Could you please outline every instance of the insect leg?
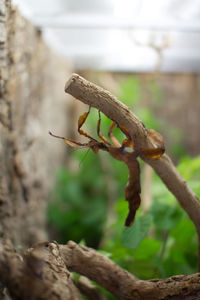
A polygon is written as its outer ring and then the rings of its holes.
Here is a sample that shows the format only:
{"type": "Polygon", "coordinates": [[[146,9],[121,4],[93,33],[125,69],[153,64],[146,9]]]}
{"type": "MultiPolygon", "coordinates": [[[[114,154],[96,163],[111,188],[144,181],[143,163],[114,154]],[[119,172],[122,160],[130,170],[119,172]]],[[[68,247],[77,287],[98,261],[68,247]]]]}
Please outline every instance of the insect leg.
{"type": "Polygon", "coordinates": [[[134,144],[132,140],[130,139],[124,139],[122,143],[122,146],[123,148],[128,147],[133,147],[134,144]]]}
{"type": "Polygon", "coordinates": [[[79,134],[84,136],[90,139],[90,140],[97,141],[89,135],[81,129],[81,128],[85,122],[90,112],[90,108],[91,108],[90,106],[88,112],[86,112],[82,115],[79,117],[78,124],[78,130],[79,134]]]}
{"type": "Polygon", "coordinates": [[[114,136],[112,132],[113,132],[114,128],[116,127],[116,123],[114,122],[112,122],[110,127],[108,133],[109,138],[111,139],[115,147],[116,146],[118,148],[122,147],[121,146],[120,142],[119,142],[115,136],[114,136]]]}
{"type": "Polygon", "coordinates": [[[107,137],[105,137],[100,133],[100,129],[101,119],[100,111],[98,111],[99,117],[97,125],[97,133],[103,143],[111,146],[110,142],[105,138],[107,137]]]}
{"type": "Polygon", "coordinates": [[[123,147],[121,148],[129,147],[133,146],[133,141],[131,139],[129,134],[128,133],[127,129],[124,127],[120,127],[119,125],[119,129],[127,136],[127,138],[123,140],[122,144],[122,146],[119,142],[113,134],[114,133],[112,133],[115,127],[116,127],[116,123],[114,122],[112,122],[109,130],[108,135],[112,141],[115,146],[118,147],[123,147]]]}
{"type": "Polygon", "coordinates": [[[140,195],[141,191],[140,180],[140,169],[139,164],[137,160],[134,155],[134,154],[130,153],[126,154],[128,159],[126,161],[129,171],[129,180],[125,190],[125,199],[128,201],[129,205],[129,212],[127,217],[125,223],[126,226],[130,226],[133,224],[135,217],[136,212],[140,205],[141,201],[140,195]]]}
{"type": "Polygon", "coordinates": [[[66,144],[70,145],[69,146],[78,148],[85,147],[90,147],[92,142],[91,140],[89,143],[83,143],[77,142],[67,138],[60,136],[56,135],[49,131],[49,134],[54,137],[60,139],[64,140],[66,144]]]}
{"type": "Polygon", "coordinates": [[[127,226],[128,227],[133,225],[137,209],[139,208],[141,201],[140,195],[138,194],[136,195],[135,195],[134,199],[131,199],[128,201],[129,205],[129,212],[127,217],[125,221],[125,226],[127,226]]]}
{"type": "Polygon", "coordinates": [[[157,148],[143,150],[141,153],[142,154],[149,158],[154,160],[158,159],[164,154],[165,150],[164,140],[161,134],[152,129],[147,129],[147,132],[149,137],[152,141],[157,147],[157,148]]]}
{"type": "Polygon", "coordinates": [[[133,142],[129,133],[126,127],[124,126],[119,126],[120,129],[124,134],[127,138],[123,140],[122,145],[123,148],[128,147],[132,147],[134,146],[134,142],[133,142]]]}

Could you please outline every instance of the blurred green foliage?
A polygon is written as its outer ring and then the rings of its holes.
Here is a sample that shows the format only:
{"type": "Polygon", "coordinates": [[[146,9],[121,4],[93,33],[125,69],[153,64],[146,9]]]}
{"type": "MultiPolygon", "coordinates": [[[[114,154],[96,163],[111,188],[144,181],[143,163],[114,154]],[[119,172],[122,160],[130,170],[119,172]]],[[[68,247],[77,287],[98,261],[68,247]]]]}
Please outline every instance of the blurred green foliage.
{"type": "Polygon", "coordinates": [[[93,247],[97,247],[103,231],[103,225],[105,221],[106,213],[106,200],[105,183],[103,178],[101,175],[102,173],[98,157],[89,154],[83,168],[80,168],[79,172],[70,172],[65,169],[58,170],[57,179],[57,183],[54,189],[48,209],[48,217],[49,221],[59,232],[61,237],[60,242],[65,242],[70,239],[78,242],[83,239],[86,241],[87,245],[93,247]]]}
{"type": "MultiPolygon", "coordinates": [[[[142,206],[138,213],[133,227],[129,228],[123,228],[123,223],[126,216],[127,207],[123,197],[116,205],[116,211],[118,216],[115,223],[111,226],[113,234],[112,239],[107,240],[104,246],[104,250],[111,254],[111,258],[117,263],[137,276],[144,279],[159,277],[166,277],[178,274],[191,274],[197,271],[197,254],[198,250],[197,235],[193,224],[177,202],[158,177],[154,175],[152,186],[152,192],[153,202],[147,213],[142,212],[142,206]]],[[[182,159],[178,167],[181,174],[188,182],[200,198],[200,190],[199,186],[200,178],[200,156],[195,159],[187,157],[182,159]]]]}
{"type": "Polygon", "coordinates": [[[147,128],[151,128],[159,132],[170,139],[171,143],[171,148],[168,148],[168,152],[172,158],[176,160],[180,157],[187,154],[187,153],[183,146],[183,132],[178,128],[174,128],[174,126],[169,122],[164,121],[159,115],[159,109],[162,105],[163,97],[163,92],[157,81],[152,78],[151,80],[148,80],[144,83],[142,79],[136,76],[131,76],[126,78],[121,81],[120,86],[118,98],[128,106],[145,125],[147,128]]]}
{"type": "MultiPolygon", "coordinates": [[[[197,271],[197,237],[194,226],[186,214],[159,178],[154,174],[150,193],[152,194],[153,202],[148,211],[144,211],[141,206],[137,214],[134,226],[130,228],[124,228],[124,222],[127,215],[128,207],[127,203],[124,199],[124,191],[128,176],[128,172],[126,166],[108,156],[112,171],[110,175],[114,178],[117,184],[117,200],[113,208],[116,214],[116,221],[108,228],[106,227],[107,209],[107,184],[104,171],[99,156],[90,151],[79,168],[79,172],[72,172],[66,169],[58,170],[57,181],[48,209],[48,216],[49,222],[60,234],[60,242],[66,242],[71,239],[77,242],[84,240],[87,245],[97,248],[101,245],[100,251],[112,259],[121,266],[142,279],[146,279],[158,277],[165,277],[177,274],[190,274],[197,271]]],[[[121,83],[120,99],[130,107],[134,107],[134,111],[147,127],[158,130],[166,128],[170,131],[170,127],[154,116],[154,112],[141,103],[143,89],[140,81],[136,76],[121,83]]],[[[180,161],[177,167],[181,174],[189,184],[196,194],[200,197],[200,157],[192,158],[185,156],[185,152],[180,143],[181,137],[176,145],[180,161]]],[[[162,90],[153,82],[148,84],[152,97],[151,107],[158,107],[162,99],[162,90]]],[[[87,121],[91,128],[96,128],[98,115],[93,109],[87,121]]],[[[102,134],[106,135],[111,121],[102,114],[102,134]]],[[[84,155],[82,151],[75,151],[72,158],[80,161],[84,155]]],[[[121,142],[124,136],[117,128],[114,133],[121,142]]],[[[90,134],[95,137],[95,132],[90,130],[90,134]]],[[[142,170],[144,163],[140,161],[142,170]]],[[[177,136],[182,134],[177,130],[177,136]]]]}

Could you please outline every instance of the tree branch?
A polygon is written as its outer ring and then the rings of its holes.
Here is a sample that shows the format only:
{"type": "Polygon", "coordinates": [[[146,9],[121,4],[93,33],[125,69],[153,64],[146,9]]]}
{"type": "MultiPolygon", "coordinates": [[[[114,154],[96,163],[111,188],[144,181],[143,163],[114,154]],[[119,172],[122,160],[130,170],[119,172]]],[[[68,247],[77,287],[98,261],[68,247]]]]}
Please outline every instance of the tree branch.
{"type": "MultiPolygon", "coordinates": [[[[21,300],[29,299],[32,300],[44,300],[49,299],[54,300],[80,300],[82,299],[76,287],[68,270],[76,272],[94,281],[109,291],[120,300],[169,300],[195,300],[200,298],[200,274],[174,276],[170,278],[149,280],[148,281],[140,280],[118,266],[109,259],[96,251],[87,247],[79,245],[71,241],[66,245],[59,245],[55,242],[47,242],[36,244],[25,252],[24,257],[19,256],[10,242],[1,240],[0,243],[0,280],[8,289],[12,299],[21,300]]],[[[103,299],[95,288],[94,290],[86,281],[78,283],[79,288],[86,294],[89,295],[89,299],[103,299]]]]}
{"type": "Polygon", "coordinates": [[[81,300],[82,298],[78,290],[73,283],[72,279],[60,255],[58,245],[55,243],[41,243],[27,250],[23,259],[16,251],[9,240],[2,240],[0,243],[0,281],[7,287],[12,298],[13,299],[28,300],[26,299],[35,300],[39,299],[44,300],[81,300]]]}
{"type": "Polygon", "coordinates": [[[85,276],[99,284],[113,294],[121,299],[126,299],[127,287],[130,289],[131,286],[135,285],[137,281],[135,277],[126,271],[122,269],[106,257],[100,254],[94,250],[83,246],[80,246],[75,243],[71,241],[66,245],[60,245],[60,252],[64,261],[65,261],[66,265],[69,270],[73,271],[85,276]]]}
{"type": "MultiPolygon", "coordinates": [[[[65,92],[70,94],[77,99],[90,106],[98,109],[104,113],[109,118],[117,123],[118,125],[126,127],[134,142],[134,146],[136,151],[151,149],[153,146],[147,134],[146,129],[142,122],[130,111],[128,107],[121,102],[109,92],[88,81],[77,74],[72,74],[72,75],[65,85],[65,92]]],[[[141,158],[153,168],[163,181],[168,188],[176,198],[192,220],[200,238],[200,203],[197,197],[190,188],[185,180],[180,175],[169,157],[165,154],[158,160],[151,160],[142,156],[141,158]]]]}
{"type": "Polygon", "coordinates": [[[86,296],[88,300],[106,300],[106,299],[103,294],[98,287],[91,283],[89,279],[87,277],[81,276],[80,277],[76,285],[80,291],[80,292],[86,296]]]}
{"type": "Polygon", "coordinates": [[[100,254],[96,251],[87,247],[79,245],[71,241],[66,245],[60,245],[59,247],[61,255],[66,264],[67,268],[70,270],[85,276],[94,281],[109,291],[119,299],[124,300],[161,300],[165,300],[169,299],[174,300],[180,300],[184,299],[193,300],[200,298],[200,273],[188,276],[184,275],[176,276],[166,279],[147,280],[149,281],[139,280],[128,272],[124,270],[114,263],[108,258],[100,254]]]}

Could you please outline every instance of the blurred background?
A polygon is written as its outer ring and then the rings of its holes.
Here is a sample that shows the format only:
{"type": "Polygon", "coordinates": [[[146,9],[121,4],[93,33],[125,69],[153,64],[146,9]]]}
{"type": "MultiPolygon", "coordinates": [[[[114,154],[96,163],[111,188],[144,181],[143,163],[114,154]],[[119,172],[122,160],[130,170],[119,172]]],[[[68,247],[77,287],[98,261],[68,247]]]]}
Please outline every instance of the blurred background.
{"type": "MultiPolygon", "coordinates": [[[[82,1],[68,0],[14,0],[14,4],[18,6],[23,15],[35,25],[50,49],[67,62],[69,73],[74,72],[112,92],[136,114],[148,128],[153,128],[164,136],[167,154],[171,157],[181,174],[187,181],[196,194],[200,197],[200,20],[200,0],[86,0],[82,1]]],[[[47,211],[49,235],[59,242],[65,243],[70,239],[97,249],[140,278],[166,277],[177,274],[188,274],[196,272],[197,248],[197,238],[194,227],[180,206],[151,168],[141,161],[142,204],[133,227],[128,231],[123,227],[127,212],[127,204],[124,198],[124,191],[128,178],[128,171],[122,163],[115,161],[105,153],[94,154],[86,149],[74,151],[64,144],[61,145],[65,151],[65,161],[62,167],[54,166],[55,172],[50,175],[55,178],[56,183],[52,188],[47,211]]],[[[63,135],[77,141],[87,141],[77,134],[77,122],[80,115],[89,109],[82,104],[72,99],[68,102],[67,112],[62,111],[68,125],[63,135]]],[[[93,109],[84,125],[85,130],[96,138],[96,129],[98,117],[97,111],[93,109]]],[[[111,121],[102,115],[101,131],[106,137],[111,121]]],[[[54,128],[59,121],[59,114],[49,129],[60,135],[54,128]]],[[[62,141],[52,139],[49,143],[55,149],[62,141]]],[[[114,133],[121,142],[125,137],[116,129],[114,133]]],[[[55,72],[60,72],[55,66],[55,72]]]]}

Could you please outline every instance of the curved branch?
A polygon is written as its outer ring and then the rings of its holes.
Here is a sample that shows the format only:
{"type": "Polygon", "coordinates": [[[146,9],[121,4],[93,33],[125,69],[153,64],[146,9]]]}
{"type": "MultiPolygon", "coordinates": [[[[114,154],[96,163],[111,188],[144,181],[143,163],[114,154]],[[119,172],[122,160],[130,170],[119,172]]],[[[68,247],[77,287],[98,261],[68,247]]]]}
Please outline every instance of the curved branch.
{"type": "Polygon", "coordinates": [[[69,270],[73,271],[85,276],[99,284],[106,289],[121,299],[126,299],[127,293],[127,286],[129,290],[131,286],[135,285],[138,280],[132,275],[126,271],[122,269],[109,259],[94,250],[87,247],[77,245],[77,244],[71,241],[66,245],[60,245],[60,252],[64,261],[65,261],[66,265],[69,270]]]}
{"type": "MultiPolygon", "coordinates": [[[[76,272],[96,282],[116,296],[120,300],[169,300],[180,300],[184,299],[191,300],[200,299],[200,274],[175,276],[165,279],[147,280],[149,281],[140,280],[121,268],[109,259],[96,251],[87,247],[78,245],[70,240],[67,245],[59,245],[55,242],[46,242],[37,244],[27,250],[23,258],[17,254],[10,241],[0,240],[0,281],[7,287],[12,298],[24,300],[29,299],[33,300],[42,299],[60,300],[65,299],[73,299],[80,300],[82,299],[76,287],[68,270],[76,272]]],[[[85,294],[89,295],[90,299],[101,299],[99,293],[85,282],[79,282],[78,286],[85,294]]]]}
{"type": "MultiPolygon", "coordinates": [[[[147,134],[146,129],[142,122],[130,111],[128,107],[121,102],[109,92],[76,74],[72,74],[72,75],[65,85],[65,92],[70,94],[79,100],[90,106],[98,109],[104,113],[109,118],[117,123],[121,127],[125,126],[134,141],[136,151],[142,152],[140,151],[152,148],[152,144],[147,134]]],[[[197,197],[190,188],[185,180],[180,175],[169,157],[165,153],[159,160],[152,160],[142,157],[143,160],[152,166],[152,167],[160,177],[168,188],[176,198],[194,223],[199,236],[200,238],[200,203],[197,197]]]]}
{"type": "Polygon", "coordinates": [[[170,298],[171,300],[194,299],[198,299],[200,296],[200,290],[199,286],[200,282],[200,274],[175,276],[165,279],[147,280],[149,281],[140,280],[135,277],[117,265],[108,258],[100,254],[96,251],[90,248],[83,246],[81,246],[71,241],[69,241],[67,245],[59,245],[60,252],[62,257],[65,262],[68,269],[85,276],[94,281],[109,291],[119,299],[124,300],[162,300],[166,300],[170,298]]]}

